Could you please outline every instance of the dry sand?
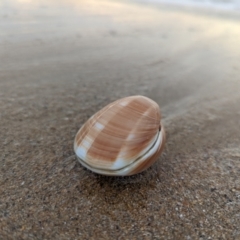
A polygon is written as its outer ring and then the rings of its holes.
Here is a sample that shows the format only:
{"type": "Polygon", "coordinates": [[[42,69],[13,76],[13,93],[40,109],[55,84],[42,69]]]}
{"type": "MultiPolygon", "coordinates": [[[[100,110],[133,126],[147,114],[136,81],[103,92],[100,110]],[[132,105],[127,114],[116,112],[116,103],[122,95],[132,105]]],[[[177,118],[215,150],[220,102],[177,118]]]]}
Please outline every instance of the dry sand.
{"type": "Polygon", "coordinates": [[[157,8],[125,2],[105,1],[63,1],[53,2],[2,1],[0,9],[0,143],[2,147],[0,159],[0,239],[208,239],[240,239],[240,21],[209,14],[199,14],[168,8],[157,8]],[[152,98],[160,105],[167,134],[167,143],[164,153],[148,171],[132,177],[116,178],[99,176],[85,169],[78,163],[73,151],[73,139],[80,126],[94,113],[113,100],[135,94],[140,94],[152,98]]]}

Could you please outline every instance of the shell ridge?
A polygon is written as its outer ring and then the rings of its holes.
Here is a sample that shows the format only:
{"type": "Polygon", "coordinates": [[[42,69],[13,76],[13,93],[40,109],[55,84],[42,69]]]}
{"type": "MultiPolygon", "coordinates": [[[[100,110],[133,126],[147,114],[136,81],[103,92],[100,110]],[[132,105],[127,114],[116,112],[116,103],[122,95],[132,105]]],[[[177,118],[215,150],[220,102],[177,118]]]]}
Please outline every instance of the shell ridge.
{"type": "MultiPolygon", "coordinates": [[[[161,146],[162,142],[162,137],[161,132],[160,130],[157,134],[155,141],[149,150],[143,155],[138,157],[135,161],[128,165],[118,169],[109,171],[109,173],[112,173],[120,171],[126,169],[126,170],[130,169],[132,165],[133,165],[146,155],[155,147],[159,140],[159,143],[161,146]]],[[[92,167],[92,166],[83,160],[79,157],[78,158],[80,162],[80,163],[84,163],[83,165],[86,167],[91,169],[92,167]]],[[[106,169],[102,168],[94,168],[94,169],[98,170],[102,171],[100,170],[106,171],[106,169]]],[[[150,156],[154,154],[154,152],[149,155],[150,156]]]]}
{"type": "MultiPolygon", "coordinates": [[[[125,143],[125,142],[128,137],[136,131],[137,128],[138,130],[139,126],[139,122],[143,121],[142,120],[142,118],[146,117],[145,116],[143,113],[136,123],[134,127],[129,133],[126,137],[126,138],[123,144],[123,148],[121,152],[120,151],[119,153],[115,160],[117,161],[119,158],[123,158],[120,156],[122,151],[126,150],[128,149],[129,151],[128,145],[127,147],[125,143]]],[[[146,109],[144,113],[148,113],[150,110],[151,109],[146,109]]],[[[144,151],[147,151],[148,147],[147,149],[142,150],[144,151]]],[[[114,166],[114,163],[113,164],[114,166]]]]}
{"type": "MultiPolygon", "coordinates": [[[[140,112],[136,111],[133,107],[129,107],[131,110],[132,111],[139,114],[143,114],[140,112]]],[[[147,118],[156,120],[154,119],[157,119],[149,116],[144,116],[147,118]]],[[[155,107],[155,109],[156,109],[156,108],[155,107]]]]}
{"type": "Polygon", "coordinates": [[[159,131],[159,137],[154,147],[155,149],[154,148],[152,155],[151,153],[147,154],[135,164],[134,168],[130,169],[131,170],[127,172],[127,175],[131,175],[135,173],[137,173],[143,171],[153,164],[158,158],[161,153],[163,149],[166,138],[165,132],[163,127],[161,127],[161,129],[159,131]]]}
{"type": "MultiPolygon", "coordinates": [[[[105,107],[107,109],[103,109],[105,110],[103,111],[96,117],[96,114],[92,116],[92,122],[89,126],[82,134],[83,135],[87,132],[88,132],[91,127],[96,123],[98,119],[110,109],[117,104],[120,100],[118,100],[114,101],[114,102],[110,104],[105,107]],[[96,119],[94,117],[95,115],[96,119]]],[[[81,138],[78,140],[76,145],[79,146],[80,146],[85,137],[83,138],[81,138]]],[[[78,132],[81,132],[81,130],[85,125],[85,124],[89,121],[85,122],[78,132]]],[[[101,111],[100,109],[99,111],[101,111]]]]}
{"type": "MultiPolygon", "coordinates": [[[[116,117],[117,113],[121,113],[120,112],[122,109],[122,105],[118,110],[118,111],[114,113],[111,117],[112,118],[109,118],[106,124],[106,125],[113,119],[116,117]]],[[[116,101],[113,104],[107,108],[106,111],[102,111],[104,112],[99,115],[97,119],[99,119],[101,115],[117,104],[121,101],[121,99],[116,101]]],[[[86,156],[86,163],[87,161],[89,165],[91,165],[92,157],[91,158],[88,154],[89,149],[90,151],[90,147],[87,151],[86,156]]],[[[127,105],[125,106],[127,106],[135,99],[133,98],[129,99],[127,99],[128,101],[127,100],[127,105]]],[[[102,128],[104,129],[101,129],[101,131],[98,131],[98,135],[99,137],[101,132],[102,135],[106,134],[102,131],[106,128],[102,128]]],[[[96,147],[95,148],[93,144],[91,147],[93,150],[94,148],[99,150],[100,149],[96,147]]],[[[109,150],[108,151],[102,151],[105,152],[109,152],[109,150]]],[[[96,157],[94,158],[95,160],[96,162],[96,157]]],[[[109,148],[109,147],[108,145],[108,150],[109,148]]],[[[95,139],[96,141],[96,138],[95,139]]]]}
{"type": "MultiPolygon", "coordinates": [[[[126,137],[121,147],[121,150],[123,147],[123,150],[126,149],[126,145],[125,143],[129,136],[134,133],[137,128],[138,128],[139,122],[141,122],[143,117],[144,117],[143,113],[140,118],[137,121],[135,125],[126,137]]],[[[116,167],[116,161],[118,164],[118,162],[121,158],[122,160],[120,161],[125,162],[120,155],[121,155],[122,151],[120,151],[118,155],[116,157],[115,162],[113,162],[112,167],[116,167]]],[[[146,109],[144,113],[146,113],[150,111],[150,109],[146,109]]]]}

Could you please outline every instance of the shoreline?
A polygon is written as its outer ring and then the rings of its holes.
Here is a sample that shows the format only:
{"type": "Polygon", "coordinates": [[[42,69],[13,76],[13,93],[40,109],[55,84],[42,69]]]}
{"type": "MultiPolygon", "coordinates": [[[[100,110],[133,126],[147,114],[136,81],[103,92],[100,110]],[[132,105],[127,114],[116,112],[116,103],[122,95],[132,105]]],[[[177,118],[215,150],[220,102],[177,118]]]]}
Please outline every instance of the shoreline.
{"type": "Polygon", "coordinates": [[[239,21],[240,19],[240,6],[238,9],[219,7],[215,7],[215,5],[214,4],[210,5],[206,5],[190,3],[180,3],[173,1],[170,2],[166,0],[154,1],[147,2],[144,0],[125,0],[125,2],[132,3],[138,5],[142,5],[150,8],[154,8],[163,10],[174,11],[180,11],[185,12],[191,14],[206,16],[211,17],[209,16],[220,18],[226,18],[239,21]]]}
{"type": "Polygon", "coordinates": [[[172,6],[179,6],[196,8],[205,9],[219,10],[226,11],[240,11],[240,3],[220,2],[215,1],[215,2],[208,1],[208,2],[201,1],[185,0],[181,1],[173,0],[147,0],[133,0],[133,1],[141,3],[154,4],[168,4],[172,6]]]}

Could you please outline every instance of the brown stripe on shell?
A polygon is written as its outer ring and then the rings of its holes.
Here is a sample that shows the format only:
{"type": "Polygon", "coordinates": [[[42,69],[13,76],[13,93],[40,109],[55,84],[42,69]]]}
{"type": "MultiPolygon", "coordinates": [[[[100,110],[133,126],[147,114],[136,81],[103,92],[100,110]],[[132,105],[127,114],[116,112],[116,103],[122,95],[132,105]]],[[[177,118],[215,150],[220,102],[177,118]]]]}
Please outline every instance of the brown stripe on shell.
{"type": "Polygon", "coordinates": [[[155,109],[155,111],[153,111],[147,115],[145,117],[152,118],[158,121],[161,117],[160,114],[159,107],[155,102],[148,98],[142,96],[139,98],[135,100],[137,101],[132,102],[132,104],[127,107],[131,108],[133,111],[137,111],[140,114],[144,114],[145,112],[144,108],[145,109],[150,107],[155,109]]]}
{"type": "MultiPolygon", "coordinates": [[[[123,159],[126,164],[125,167],[133,162],[142,154],[142,150],[149,148],[158,130],[160,123],[160,111],[158,105],[152,100],[142,96],[134,96],[118,100],[108,105],[90,118],[77,133],[75,140],[75,152],[78,146],[84,148],[87,154],[86,159],[81,159],[94,168],[97,169],[113,170],[111,167],[114,162],[117,158],[123,159]]],[[[129,175],[140,172],[150,166],[157,158],[160,154],[162,150],[155,154],[149,159],[150,163],[142,163],[138,166],[136,171],[130,173],[129,175]]],[[[115,170],[117,170],[116,165],[115,170]]]]}
{"type": "MultiPolygon", "coordinates": [[[[103,108],[103,109],[94,114],[80,129],[77,134],[75,138],[76,145],[79,146],[81,145],[81,143],[85,138],[89,131],[101,116],[110,109],[116,104],[120,101],[122,100],[120,99],[119,99],[103,108]]],[[[107,124],[107,121],[103,121],[105,120],[103,118],[102,124],[105,125],[107,124]]]]}
{"type": "MultiPolygon", "coordinates": [[[[126,152],[122,155],[127,165],[134,161],[143,150],[149,147],[149,144],[157,133],[160,121],[160,116],[159,109],[156,103],[148,101],[142,97],[132,97],[124,99],[125,105],[121,105],[121,100],[105,114],[103,118],[98,118],[98,123],[102,120],[106,121],[104,125],[107,126],[99,132],[87,154],[87,160],[90,165],[101,168],[109,168],[123,150],[126,152]],[[137,129],[132,140],[127,140],[130,134],[132,134],[132,129],[137,129]],[[111,119],[106,118],[111,111],[111,119]],[[140,129],[138,124],[144,125],[140,129]],[[156,105],[158,109],[156,111],[156,105]]],[[[91,132],[89,132],[90,136],[91,132]]]]}
{"type": "Polygon", "coordinates": [[[161,128],[162,134],[162,140],[161,144],[160,144],[158,149],[155,153],[155,154],[150,157],[140,164],[130,172],[129,173],[128,175],[133,175],[141,172],[145,170],[150,167],[153,163],[157,161],[158,158],[162,152],[165,145],[166,139],[166,134],[164,129],[163,127],[161,128]]]}
{"type": "MultiPolygon", "coordinates": [[[[121,102],[115,105],[110,111],[114,113],[109,120],[104,129],[100,132],[99,132],[87,154],[88,156],[89,164],[104,168],[109,167],[115,160],[121,151],[126,139],[129,135],[129,133],[136,123],[141,116],[140,112],[132,111],[132,108],[128,106],[136,105],[138,99],[134,98],[125,99],[126,104],[122,107],[121,102]]],[[[146,112],[150,106],[144,106],[140,108],[142,112],[146,112]]],[[[105,119],[106,115],[102,118],[105,119]]]]}
{"type": "MultiPolygon", "coordinates": [[[[113,118],[116,113],[115,106],[123,99],[120,99],[108,105],[99,111],[91,117],[79,131],[76,136],[77,142],[77,147],[82,147],[88,152],[88,151],[90,147],[92,149],[93,142],[95,141],[100,134],[100,133],[103,129],[99,129],[97,128],[97,124],[98,124],[102,125],[105,129],[105,126],[107,126],[109,121],[113,118]],[[87,141],[91,146],[86,148],[84,143],[87,141]],[[90,138],[91,142],[88,141],[90,138]]],[[[92,160],[96,162],[92,164],[101,163],[101,160],[99,156],[101,156],[103,147],[105,147],[109,145],[107,141],[104,144],[104,140],[102,142],[102,144],[106,146],[101,146],[98,150],[98,156],[95,156],[95,159],[92,159],[89,154],[89,153],[87,153],[87,158],[82,160],[88,162],[86,163],[91,163],[91,159],[92,160]]],[[[106,136],[104,139],[107,139],[110,136],[106,136]]]]}
{"type": "Polygon", "coordinates": [[[92,125],[93,119],[89,119],[82,127],[77,134],[75,140],[77,146],[79,146],[81,142],[85,137],[87,135],[91,125],[92,125]]]}
{"type": "MultiPolygon", "coordinates": [[[[145,113],[142,112],[139,117],[135,125],[130,131],[122,146],[121,152],[120,153],[118,157],[119,157],[130,160],[139,155],[139,153],[143,151],[144,149],[146,150],[150,147],[149,145],[153,139],[157,131],[158,127],[160,123],[160,119],[157,118],[157,116],[155,117],[156,121],[149,121],[149,120],[148,116],[155,115],[156,115],[156,111],[153,107],[149,107],[145,113]],[[141,131],[141,127],[139,127],[139,125],[144,125],[145,129],[141,131]],[[150,123],[153,122],[153,124],[150,123]]],[[[129,161],[129,165],[131,162],[133,161],[129,161]]]]}

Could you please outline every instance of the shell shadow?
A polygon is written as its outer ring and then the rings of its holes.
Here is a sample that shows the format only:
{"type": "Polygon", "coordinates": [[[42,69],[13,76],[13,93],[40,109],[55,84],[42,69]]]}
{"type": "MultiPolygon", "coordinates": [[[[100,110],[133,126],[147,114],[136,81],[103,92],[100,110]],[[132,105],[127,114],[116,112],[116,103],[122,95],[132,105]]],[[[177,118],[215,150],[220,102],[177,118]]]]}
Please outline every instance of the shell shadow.
{"type": "Polygon", "coordinates": [[[74,167],[71,171],[78,178],[75,178],[76,182],[73,187],[74,192],[83,198],[85,198],[91,201],[93,205],[102,204],[107,204],[108,206],[115,205],[113,206],[120,205],[124,210],[139,207],[143,207],[147,204],[147,200],[156,187],[157,184],[162,181],[168,181],[163,177],[164,168],[161,163],[164,159],[159,159],[155,164],[145,171],[136,175],[120,177],[105,176],[94,173],[83,167],[75,158],[76,163],[74,167]]]}

